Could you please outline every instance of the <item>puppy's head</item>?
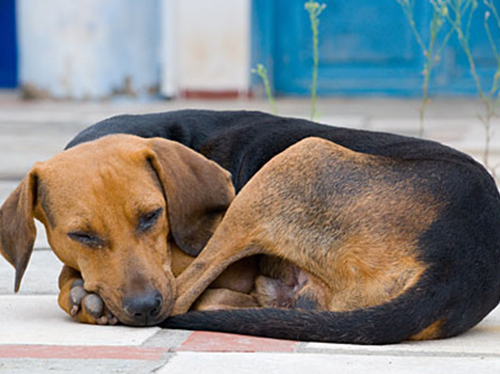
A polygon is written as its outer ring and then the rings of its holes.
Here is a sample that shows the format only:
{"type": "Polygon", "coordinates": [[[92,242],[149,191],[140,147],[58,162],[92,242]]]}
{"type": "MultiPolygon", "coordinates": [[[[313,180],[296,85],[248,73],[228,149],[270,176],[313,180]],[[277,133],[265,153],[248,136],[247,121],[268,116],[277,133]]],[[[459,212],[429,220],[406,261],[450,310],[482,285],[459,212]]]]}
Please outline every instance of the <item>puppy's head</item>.
{"type": "Polygon", "coordinates": [[[229,173],[201,155],[178,143],[158,138],[144,139],[129,135],[112,135],[89,143],[85,143],[57,155],[47,162],[37,163],[0,209],[0,252],[16,269],[15,290],[17,291],[31,255],[36,234],[34,217],[45,225],[50,246],[62,262],[82,273],[86,291],[98,293],[115,316],[123,323],[134,325],[152,325],[169,316],[175,297],[174,279],[170,266],[170,243],[174,242],[181,250],[192,256],[197,255],[208,241],[234,196],[234,192],[229,173]]]}

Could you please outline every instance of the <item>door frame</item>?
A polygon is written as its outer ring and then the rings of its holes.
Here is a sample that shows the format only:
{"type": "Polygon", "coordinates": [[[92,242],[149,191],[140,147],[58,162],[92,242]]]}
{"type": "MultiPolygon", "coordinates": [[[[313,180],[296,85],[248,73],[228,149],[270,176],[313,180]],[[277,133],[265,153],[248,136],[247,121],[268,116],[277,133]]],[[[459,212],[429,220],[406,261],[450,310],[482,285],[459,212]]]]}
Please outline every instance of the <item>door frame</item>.
{"type": "Polygon", "coordinates": [[[7,27],[7,35],[4,34],[7,43],[2,45],[3,53],[7,53],[13,59],[12,64],[8,64],[6,74],[0,74],[0,89],[10,89],[17,88],[19,84],[19,69],[18,65],[19,63],[18,50],[17,27],[17,0],[11,0],[6,2],[6,9],[9,14],[13,13],[12,17],[6,18],[7,23],[3,25],[7,27]]]}

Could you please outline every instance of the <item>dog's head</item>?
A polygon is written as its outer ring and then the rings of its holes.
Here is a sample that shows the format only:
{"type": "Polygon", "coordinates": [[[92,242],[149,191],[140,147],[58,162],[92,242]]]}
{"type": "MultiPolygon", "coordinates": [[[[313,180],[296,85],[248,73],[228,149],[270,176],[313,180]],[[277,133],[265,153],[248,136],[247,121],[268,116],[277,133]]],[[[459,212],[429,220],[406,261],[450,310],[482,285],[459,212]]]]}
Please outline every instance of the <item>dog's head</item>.
{"type": "Polygon", "coordinates": [[[123,323],[135,325],[152,325],[166,318],[170,313],[175,297],[174,279],[170,266],[171,256],[169,243],[173,242],[183,251],[192,256],[197,255],[208,241],[235,195],[229,173],[210,160],[178,143],[158,138],[144,139],[129,135],[111,135],[89,143],[82,144],[59,154],[46,162],[37,163],[0,209],[0,252],[16,269],[15,287],[17,291],[31,255],[36,234],[34,217],[45,225],[50,246],[62,262],[81,272],[87,291],[98,293],[115,316],[123,323]],[[150,313],[136,313],[135,308],[152,305],[150,313]]]}

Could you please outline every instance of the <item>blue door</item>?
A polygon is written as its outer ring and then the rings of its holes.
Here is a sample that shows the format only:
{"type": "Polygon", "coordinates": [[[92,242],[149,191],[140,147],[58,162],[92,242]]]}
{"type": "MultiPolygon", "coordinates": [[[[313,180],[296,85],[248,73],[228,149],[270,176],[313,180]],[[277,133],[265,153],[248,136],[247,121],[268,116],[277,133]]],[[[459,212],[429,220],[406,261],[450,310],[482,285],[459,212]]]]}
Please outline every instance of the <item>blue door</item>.
{"type": "MultiPolygon", "coordinates": [[[[367,94],[417,96],[421,94],[423,62],[424,58],[399,4],[394,0],[317,0],[328,5],[320,16],[319,35],[319,53],[318,94],[363,95],[367,94]]],[[[305,0],[254,0],[252,14],[252,47],[254,64],[260,62],[267,65],[275,91],[279,94],[291,94],[306,95],[310,92],[312,61],[312,34],[308,15],[304,8],[305,0]]],[[[474,83],[470,76],[467,60],[454,35],[443,54],[441,62],[434,72],[430,89],[433,94],[451,95],[476,93],[474,83]]],[[[471,27],[471,45],[481,74],[491,79],[497,66],[484,29],[484,6],[481,2],[471,27]]],[[[419,29],[427,30],[432,14],[430,1],[415,1],[415,21],[419,29]]],[[[500,40],[500,32],[495,23],[491,23],[495,40],[500,40]]]]}
{"type": "Polygon", "coordinates": [[[0,88],[13,88],[17,86],[17,52],[16,29],[15,6],[15,0],[0,0],[0,88]]]}

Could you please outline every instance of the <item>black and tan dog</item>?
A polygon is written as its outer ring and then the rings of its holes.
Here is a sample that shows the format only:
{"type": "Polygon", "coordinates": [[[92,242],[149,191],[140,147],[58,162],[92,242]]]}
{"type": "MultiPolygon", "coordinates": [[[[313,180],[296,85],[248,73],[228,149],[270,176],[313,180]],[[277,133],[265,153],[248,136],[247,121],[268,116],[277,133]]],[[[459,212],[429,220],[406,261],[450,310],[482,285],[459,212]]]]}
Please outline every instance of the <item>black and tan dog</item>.
{"type": "MultiPolygon", "coordinates": [[[[159,137],[175,140],[213,160],[232,173],[237,195],[223,219],[224,212],[233,197],[227,174],[215,164],[179,144],[158,139],[142,140],[132,137],[108,137],[72,148],[45,164],[37,165],[0,210],[0,234],[2,254],[15,266],[18,286],[30,255],[34,236],[33,216],[45,223],[52,248],[67,266],[62,275],[60,303],[68,311],[74,309],[79,320],[86,321],[84,301],[72,304],[70,294],[85,279],[84,288],[101,296],[110,312],[127,324],[153,324],[171,314],[186,313],[198,298],[198,309],[213,309],[210,305],[225,305],[248,291],[248,285],[224,292],[204,291],[231,264],[247,256],[265,255],[251,296],[263,308],[194,312],[174,316],[161,324],[166,327],[217,330],[291,339],[362,343],[387,343],[410,339],[431,339],[456,335],[476,325],[500,300],[500,198],[493,180],[483,168],[466,155],[436,143],[393,135],[328,127],[301,120],[281,118],[254,112],[185,111],[143,116],[120,116],[101,122],[78,135],[69,147],[115,133],[128,133],[146,138],[159,137]],[[189,255],[197,256],[215,230],[213,237],[195,261],[177,279],[174,288],[171,247],[175,245],[189,255]]],[[[248,271],[248,265],[235,272],[248,271]]]]}

